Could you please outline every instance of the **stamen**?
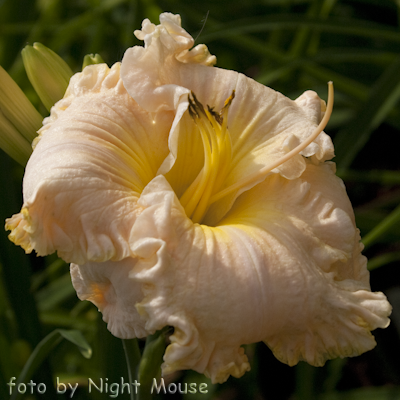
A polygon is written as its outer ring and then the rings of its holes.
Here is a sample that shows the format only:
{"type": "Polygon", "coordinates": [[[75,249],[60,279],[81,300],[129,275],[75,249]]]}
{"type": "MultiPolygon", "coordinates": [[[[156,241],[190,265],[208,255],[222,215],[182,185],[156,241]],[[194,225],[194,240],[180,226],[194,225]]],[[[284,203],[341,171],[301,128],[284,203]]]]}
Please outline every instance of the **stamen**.
{"type": "Polygon", "coordinates": [[[256,172],[234,184],[224,189],[218,193],[212,196],[209,202],[211,204],[231,193],[256,181],[265,176],[271,171],[290,159],[305,149],[310,144],[314,141],[325,128],[330,118],[333,108],[334,96],[333,83],[328,81],[328,98],[327,107],[323,118],[318,126],[312,134],[302,143],[279,159],[268,165],[267,165],[256,172]]]}
{"type": "Polygon", "coordinates": [[[200,223],[207,211],[210,205],[210,198],[221,186],[229,169],[229,165],[231,158],[231,144],[230,137],[227,127],[227,119],[229,107],[234,97],[234,90],[231,96],[227,99],[220,113],[218,113],[208,105],[206,109],[199,101],[193,93],[189,97],[189,106],[188,110],[198,129],[202,139],[204,152],[204,166],[196,178],[181,197],[180,201],[185,210],[187,216],[194,222],[200,223]]]}
{"type": "Polygon", "coordinates": [[[197,100],[193,94],[193,100],[189,98],[189,112],[199,129],[203,144],[205,161],[204,166],[195,180],[182,196],[180,200],[181,203],[185,209],[187,216],[190,218],[194,212],[203,194],[209,179],[209,176],[211,172],[212,158],[212,151],[207,133],[201,117],[202,105],[197,100]],[[197,106],[200,104],[201,108],[197,106]]]}

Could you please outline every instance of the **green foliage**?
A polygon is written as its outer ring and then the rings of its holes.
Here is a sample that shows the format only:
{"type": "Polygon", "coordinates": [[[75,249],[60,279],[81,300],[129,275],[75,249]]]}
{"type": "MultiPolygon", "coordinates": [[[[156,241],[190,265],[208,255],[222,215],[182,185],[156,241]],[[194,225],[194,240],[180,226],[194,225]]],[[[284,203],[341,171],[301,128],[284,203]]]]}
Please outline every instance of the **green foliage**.
{"type": "MultiPolygon", "coordinates": [[[[376,349],[356,359],[336,360],[319,369],[303,364],[290,368],[278,363],[263,343],[248,349],[253,370],[240,380],[231,378],[224,385],[212,385],[208,379],[191,371],[176,374],[171,378],[178,382],[208,383],[208,395],[181,395],[181,399],[315,399],[322,400],[385,399],[400,398],[400,319],[396,317],[400,304],[398,272],[400,257],[400,165],[397,139],[400,132],[400,57],[399,2],[387,0],[231,0],[192,2],[181,0],[0,0],[0,63],[16,81],[43,117],[48,113],[27,78],[20,53],[25,45],[40,42],[60,55],[75,73],[80,71],[86,54],[98,53],[95,59],[86,58],[86,64],[105,60],[109,65],[121,60],[126,48],[139,43],[133,34],[145,17],[156,23],[159,12],[166,11],[182,14],[183,26],[196,38],[196,44],[204,42],[217,57],[217,66],[240,71],[292,98],[307,90],[315,90],[326,100],[328,80],[333,80],[335,87],[334,113],[327,129],[335,144],[338,173],[344,180],[355,209],[357,224],[362,234],[370,267],[372,289],[386,291],[394,307],[393,325],[386,330],[376,332],[378,345],[376,349]]],[[[0,235],[0,399],[9,398],[7,382],[14,376],[22,382],[32,379],[46,384],[47,390],[44,395],[35,394],[29,398],[57,399],[54,386],[57,376],[64,382],[79,382],[79,389],[72,398],[82,400],[108,398],[95,390],[88,394],[88,378],[97,379],[108,377],[110,382],[128,378],[122,343],[109,334],[94,306],[78,300],[70,282],[67,265],[53,255],[43,259],[25,255],[22,250],[10,243],[5,232],[0,235]],[[92,348],[93,358],[85,359],[70,342],[87,352],[92,348]]],[[[1,151],[0,156],[0,216],[2,221],[19,211],[22,201],[20,193],[23,169],[1,151]]],[[[125,341],[126,354],[130,355],[130,376],[135,377],[140,352],[137,342],[125,341]]],[[[157,351],[164,346],[160,335],[146,351],[157,351]]],[[[141,368],[158,370],[159,363],[142,363],[141,368]]],[[[125,392],[117,397],[123,399],[131,398],[125,392]]]]}
{"type": "MultiPolygon", "coordinates": [[[[74,344],[78,347],[82,355],[86,358],[91,358],[92,350],[82,335],[80,331],[74,330],[70,330],[56,329],[45,337],[36,347],[25,364],[15,384],[17,387],[21,383],[30,381],[34,373],[35,373],[52,350],[63,338],[74,344]]],[[[10,400],[16,400],[22,398],[21,392],[14,390],[10,400]]]]}

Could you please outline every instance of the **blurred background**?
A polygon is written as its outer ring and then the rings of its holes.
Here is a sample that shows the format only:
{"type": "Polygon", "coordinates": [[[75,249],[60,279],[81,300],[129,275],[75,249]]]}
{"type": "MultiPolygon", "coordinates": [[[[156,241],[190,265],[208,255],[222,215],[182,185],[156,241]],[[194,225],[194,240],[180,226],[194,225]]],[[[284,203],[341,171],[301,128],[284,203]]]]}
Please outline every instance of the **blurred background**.
{"type": "MultiPolygon", "coordinates": [[[[121,60],[126,48],[140,43],[133,34],[145,17],[157,24],[160,12],[168,11],[181,14],[183,27],[196,38],[196,44],[205,43],[217,58],[217,66],[239,71],[293,99],[306,90],[316,90],[322,99],[327,99],[327,81],[332,80],[335,86],[334,112],[326,131],[333,139],[339,176],[344,180],[353,205],[369,262],[372,290],[386,293],[394,308],[391,326],[374,332],[378,344],[375,349],[357,358],[329,361],[324,368],[314,368],[302,363],[292,368],[278,362],[263,343],[246,347],[253,369],[240,379],[231,378],[223,385],[213,385],[203,376],[190,371],[177,373],[171,378],[175,382],[204,382],[208,384],[208,394],[168,394],[158,398],[232,400],[236,399],[365,400],[400,399],[400,157],[399,153],[400,113],[398,102],[400,95],[400,0],[254,0],[204,1],[167,0],[0,0],[0,64],[17,82],[43,117],[48,114],[29,82],[22,63],[21,50],[28,44],[40,42],[61,55],[75,73],[81,70],[83,58],[87,53],[99,53],[109,66],[121,60]]],[[[108,378],[108,382],[120,382],[122,376],[127,380],[126,364],[121,342],[109,334],[95,306],[78,300],[70,281],[68,266],[54,255],[44,258],[28,255],[8,241],[6,232],[0,232],[0,399],[9,399],[9,378],[18,377],[35,349],[28,368],[34,382],[47,384],[47,392],[21,395],[23,399],[70,398],[70,391],[63,395],[52,392],[51,387],[57,379],[80,383],[73,399],[107,399],[110,394],[87,390],[88,379],[108,378]],[[82,336],[92,348],[92,358],[84,358],[79,349],[88,350],[82,336]]],[[[23,168],[0,150],[0,221],[20,211],[23,168]]],[[[116,398],[129,399],[126,393],[116,398]]]]}

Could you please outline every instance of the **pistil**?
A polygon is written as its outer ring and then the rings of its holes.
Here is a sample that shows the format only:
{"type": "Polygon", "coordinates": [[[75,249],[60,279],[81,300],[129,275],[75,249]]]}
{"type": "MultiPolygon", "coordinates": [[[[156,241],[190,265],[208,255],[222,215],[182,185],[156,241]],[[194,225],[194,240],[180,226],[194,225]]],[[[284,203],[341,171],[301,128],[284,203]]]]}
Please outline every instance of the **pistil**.
{"type": "Polygon", "coordinates": [[[302,151],[310,144],[314,141],[325,128],[330,118],[333,108],[334,96],[333,83],[328,81],[328,100],[325,114],[320,123],[311,135],[306,140],[279,159],[265,166],[258,171],[240,180],[234,184],[213,195],[209,201],[210,205],[220,199],[231,193],[251,184],[252,183],[258,181],[264,177],[270,172],[302,151]]]}
{"type": "Polygon", "coordinates": [[[227,125],[229,108],[235,96],[234,90],[219,114],[207,105],[206,109],[199,101],[193,93],[189,97],[189,113],[194,121],[202,139],[204,154],[204,165],[200,172],[181,197],[180,201],[185,210],[186,214],[195,223],[201,223],[211,204],[231,193],[260,180],[274,169],[298,154],[314,141],[327,125],[333,108],[333,83],[328,82],[328,100],[325,114],[315,131],[302,143],[279,159],[266,165],[256,172],[240,180],[227,188],[220,190],[229,171],[232,151],[231,140],[227,125]]]}

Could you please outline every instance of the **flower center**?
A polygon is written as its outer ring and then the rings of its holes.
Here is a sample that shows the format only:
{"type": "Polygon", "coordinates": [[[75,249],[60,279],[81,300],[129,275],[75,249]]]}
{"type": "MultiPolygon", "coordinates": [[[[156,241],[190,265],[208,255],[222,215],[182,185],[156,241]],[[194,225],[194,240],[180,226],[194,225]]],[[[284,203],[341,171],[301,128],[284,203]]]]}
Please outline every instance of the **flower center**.
{"type": "Polygon", "coordinates": [[[231,147],[231,140],[229,132],[227,128],[227,118],[230,105],[235,95],[234,90],[231,95],[226,101],[222,110],[218,113],[208,106],[205,109],[193,93],[189,97],[189,114],[194,121],[202,140],[204,152],[204,165],[196,178],[183,194],[180,199],[181,204],[185,209],[186,214],[195,223],[200,223],[207,211],[211,203],[210,200],[211,196],[215,194],[221,186],[228,172],[232,152],[231,147]]]}
{"type": "Polygon", "coordinates": [[[181,203],[185,210],[186,214],[195,223],[201,223],[211,204],[231,193],[260,180],[274,169],[298,154],[314,141],[327,125],[333,108],[333,83],[328,82],[328,99],[325,114],[320,123],[311,135],[303,142],[280,158],[266,165],[256,172],[238,181],[230,186],[220,190],[229,171],[232,154],[231,138],[227,126],[228,112],[235,95],[235,90],[226,101],[222,110],[218,113],[208,106],[206,108],[201,104],[193,93],[189,97],[189,112],[201,137],[204,150],[204,166],[196,177],[180,198],[181,203]]]}

